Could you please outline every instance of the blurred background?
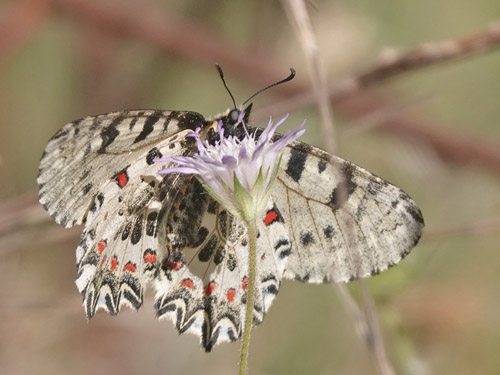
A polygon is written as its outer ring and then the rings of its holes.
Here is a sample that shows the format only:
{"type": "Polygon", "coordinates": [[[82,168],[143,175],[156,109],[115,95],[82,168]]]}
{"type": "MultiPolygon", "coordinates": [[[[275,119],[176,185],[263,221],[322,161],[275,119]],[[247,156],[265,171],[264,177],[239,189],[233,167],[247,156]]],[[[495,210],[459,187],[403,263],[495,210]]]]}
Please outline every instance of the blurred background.
{"type": "MultiPolygon", "coordinates": [[[[179,336],[171,323],[155,320],[152,292],[147,293],[144,307],[138,312],[125,309],[115,318],[101,312],[87,323],[75,283],[75,250],[82,228],[64,229],[55,224],[38,204],[36,178],[39,159],[48,139],[66,123],[83,116],[125,109],[154,108],[198,111],[209,117],[232,106],[213,65],[221,64],[237,102],[242,102],[255,91],[287,75],[291,66],[297,70],[297,80],[264,93],[254,100],[254,125],[260,125],[271,115],[292,114],[285,125],[294,128],[307,117],[306,142],[325,148],[318,113],[311,99],[310,70],[295,31],[280,1],[118,0],[3,0],[0,4],[0,374],[235,374],[240,343],[221,345],[208,355],[200,350],[197,336],[179,336]]],[[[367,282],[374,299],[390,361],[397,374],[500,374],[500,148],[500,75],[499,28],[488,28],[500,15],[500,2],[493,0],[446,0],[318,1],[306,3],[317,40],[320,60],[331,88],[339,154],[404,189],[419,203],[427,223],[422,243],[399,265],[367,282]],[[458,51],[459,58],[417,69],[405,64],[401,70],[376,70],[416,47],[427,54],[458,51]],[[481,54],[461,53],[452,42],[433,46],[429,42],[459,39],[464,47],[477,46],[481,54]],[[347,89],[345,83],[362,82],[358,90],[347,89]],[[371,70],[382,74],[362,76],[371,70]]],[[[356,333],[333,286],[285,281],[264,322],[255,329],[251,342],[249,364],[251,374],[378,374],[364,341],[356,333]]],[[[357,284],[348,286],[356,298],[359,294],[357,284]]]]}

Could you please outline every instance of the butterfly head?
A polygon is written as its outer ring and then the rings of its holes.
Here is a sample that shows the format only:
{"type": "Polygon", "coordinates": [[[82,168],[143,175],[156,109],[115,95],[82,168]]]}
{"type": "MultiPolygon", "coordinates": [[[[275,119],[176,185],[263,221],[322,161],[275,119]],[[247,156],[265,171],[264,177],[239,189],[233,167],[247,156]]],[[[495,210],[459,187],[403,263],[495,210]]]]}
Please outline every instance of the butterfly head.
{"type": "Polygon", "coordinates": [[[223,130],[224,137],[233,136],[241,139],[247,135],[249,131],[248,123],[252,106],[251,102],[245,109],[241,110],[235,108],[227,111],[222,115],[218,116],[205,128],[200,133],[202,139],[208,140],[209,144],[213,144],[220,140],[220,133],[217,131],[220,126],[223,130]]]}
{"type": "Polygon", "coordinates": [[[250,96],[243,104],[244,110],[238,109],[234,98],[225,81],[222,68],[217,63],[216,66],[223,84],[230,96],[234,105],[233,109],[228,110],[225,114],[218,116],[212,121],[207,122],[203,128],[198,133],[202,141],[208,141],[209,144],[213,145],[220,140],[220,130],[224,130],[222,132],[224,138],[231,136],[235,137],[241,140],[250,133],[250,128],[247,126],[252,106],[249,102],[257,95],[270,88],[292,80],[295,76],[295,71],[292,67],[290,70],[290,75],[284,79],[267,86],[250,96]],[[249,103],[246,107],[244,106],[248,103],[249,103]]]}

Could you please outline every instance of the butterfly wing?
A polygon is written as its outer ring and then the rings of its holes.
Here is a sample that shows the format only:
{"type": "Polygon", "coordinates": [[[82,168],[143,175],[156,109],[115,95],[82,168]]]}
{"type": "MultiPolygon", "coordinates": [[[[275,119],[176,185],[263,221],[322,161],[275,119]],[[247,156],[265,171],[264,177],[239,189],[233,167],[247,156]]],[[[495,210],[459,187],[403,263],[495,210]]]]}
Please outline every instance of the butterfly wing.
{"type": "MultiPolygon", "coordinates": [[[[227,213],[217,202],[205,194],[207,209],[200,227],[197,242],[183,248],[182,262],[165,262],[154,281],[157,292],[156,308],[159,318],[167,318],[173,321],[180,333],[189,332],[200,336],[202,346],[208,351],[221,342],[234,341],[241,337],[245,318],[248,278],[248,264],[249,244],[246,227],[241,221],[227,213]],[[197,268],[201,268],[201,276],[192,271],[197,268]],[[215,268],[209,275],[208,268],[215,268]]],[[[256,283],[253,318],[255,324],[261,323],[278,291],[290,245],[287,232],[280,214],[270,201],[267,212],[258,223],[256,283]]]]}
{"type": "Polygon", "coordinates": [[[163,242],[161,228],[185,180],[185,176],[173,175],[163,177],[157,174],[165,165],[154,163],[152,159],[186,153],[186,135],[205,121],[200,114],[188,112],[149,111],[127,111],[86,118],[66,125],[49,141],[41,161],[38,182],[40,186],[40,200],[57,222],[67,227],[85,222],[85,228],[76,252],[77,262],[77,286],[83,297],[87,318],[92,317],[97,309],[102,308],[114,315],[123,303],[137,309],[141,306],[144,286],[153,275],[161,258],[166,251],[163,242]]]}
{"type": "Polygon", "coordinates": [[[292,241],[292,249],[283,277],[316,283],[325,282],[345,282],[374,275],[396,264],[418,243],[424,226],[424,222],[420,211],[415,203],[405,192],[365,170],[347,161],[316,148],[300,142],[295,142],[284,150],[280,170],[272,195],[276,205],[281,211],[292,241]]]}
{"type": "Polygon", "coordinates": [[[150,111],[124,111],[89,117],[67,124],[56,133],[49,142],[41,158],[37,181],[39,185],[39,199],[54,220],[65,227],[83,223],[95,197],[111,179],[124,186],[128,183],[131,173],[142,174],[133,163],[147,157],[147,165],[151,165],[154,158],[160,157],[157,148],[152,145],[160,140],[168,138],[168,145],[184,139],[178,133],[193,129],[204,124],[205,120],[202,115],[194,112],[162,111],[148,110],[150,111]]]}

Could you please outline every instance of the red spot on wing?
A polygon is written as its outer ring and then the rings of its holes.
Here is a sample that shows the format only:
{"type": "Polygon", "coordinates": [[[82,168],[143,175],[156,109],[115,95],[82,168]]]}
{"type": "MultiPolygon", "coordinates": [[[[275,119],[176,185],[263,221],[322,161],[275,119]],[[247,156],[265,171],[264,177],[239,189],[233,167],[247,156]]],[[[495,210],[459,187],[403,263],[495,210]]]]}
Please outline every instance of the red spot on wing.
{"type": "Polygon", "coordinates": [[[245,276],[242,281],[242,289],[245,290],[248,288],[248,277],[245,276]]]}
{"type": "Polygon", "coordinates": [[[234,300],[235,294],[236,292],[234,288],[230,288],[227,292],[227,298],[228,302],[233,302],[234,300]]]}
{"type": "Polygon", "coordinates": [[[117,258],[118,257],[114,256],[111,261],[110,269],[111,271],[115,271],[117,269],[118,263],[117,258]]]}
{"type": "Polygon", "coordinates": [[[274,211],[272,210],[268,212],[267,213],[264,219],[264,221],[265,225],[267,226],[271,224],[278,219],[278,214],[274,211]]]}
{"type": "Polygon", "coordinates": [[[105,256],[104,256],[101,261],[100,265],[101,269],[102,267],[105,262],[107,257],[105,256]]]}
{"type": "Polygon", "coordinates": [[[122,270],[126,271],[127,270],[131,272],[135,272],[136,271],[136,267],[133,263],[129,262],[124,266],[124,269],[122,270]]]}
{"type": "Polygon", "coordinates": [[[120,173],[116,178],[117,181],[120,188],[121,188],[125,187],[128,182],[128,176],[125,170],[124,172],[120,173]]]}
{"type": "Polygon", "coordinates": [[[165,263],[164,263],[168,268],[172,270],[176,270],[176,271],[182,268],[182,262],[173,262],[165,261],[165,263]]]}
{"type": "Polygon", "coordinates": [[[107,244],[106,240],[101,240],[98,244],[97,248],[99,253],[103,254],[102,253],[105,249],[107,245],[107,244]]]}
{"type": "Polygon", "coordinates": [[[184,279],[181,283],[182,286],[185,286],[191,289],[194,289],[194,285],[192,281],[193,280],[188,279],[184,279]]]}
{"type": "Polygon", "coordinates": [[[208,285],[205,289],[205,294],[209,296],[210,295],[213,293],[214,289],[215,289],[216,283],[212,281],[208,285]]]}
{"type": "Polygon", "coordinates": [[[151,250],[145,250],[143,258],[144,258],[144,262],[149,263],[155,263],[157,259],[156,256],[156,252],[151,250]]]}

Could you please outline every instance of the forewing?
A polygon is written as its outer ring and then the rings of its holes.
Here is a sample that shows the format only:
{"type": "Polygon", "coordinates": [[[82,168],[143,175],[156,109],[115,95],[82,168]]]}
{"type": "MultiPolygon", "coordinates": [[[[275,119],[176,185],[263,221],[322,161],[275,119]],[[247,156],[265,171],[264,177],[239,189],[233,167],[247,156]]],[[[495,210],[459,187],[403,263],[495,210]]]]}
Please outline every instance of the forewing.
{"type": "Polygon", "coordinates": [[[59,130],[49,142],[41,158],[38,179],[40,201],[56,222],[68,227],[84,222],[88,211],[95,197],[111,179],[116,178],[118,183],[126,184],[127,176],[121,174],[125,169],[134,168],[133,162],[147,157],[150,162],[159,156],[155,143],[163,139],[169,138],[169,145],[181,138],[178,133],[204,125],[203,115],[193,112],[161,111],[144,111],[124,111],[89,117],[69,123],[59,130]]]}
{"type": "Polygon", "coordinates": [[[421,235],[424,224],[421,213],[415,203],[405,192],[363,169],[347,161],[300,142],[295,142],[285,149],[281,163],[281,168],[272,195],[276,205],[282,213],[292,240],[292,251],[289,257],[284,275],[287,278],[317,283],[322,282],[345,282],[379,273],[399,262],[417,243],[421,235]]]}

